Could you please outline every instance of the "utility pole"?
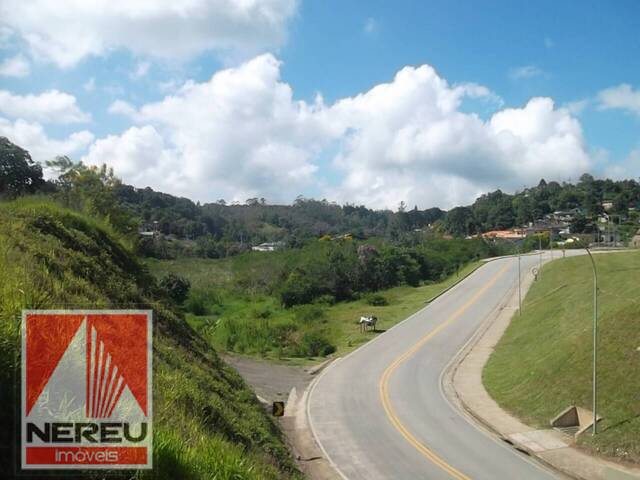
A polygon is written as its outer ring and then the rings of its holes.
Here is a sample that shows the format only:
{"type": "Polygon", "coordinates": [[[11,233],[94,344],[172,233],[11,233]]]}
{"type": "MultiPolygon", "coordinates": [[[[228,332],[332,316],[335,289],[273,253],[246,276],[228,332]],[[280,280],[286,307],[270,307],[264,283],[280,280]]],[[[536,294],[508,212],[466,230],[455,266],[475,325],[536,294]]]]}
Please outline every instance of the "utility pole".
{"type": "Polygon", "coordinates": [[[538,235],[539,243],[539,274],[541,277],[542,261],[542,257],[541,238],[541,234],[538,235]]]}
{"type": "Polygon", "coordinates": [[[520,317],[521,315],[522,304],[521,289],[521,246],[519,246],[518,251],[518,294],[519,306],[518,313],[520,317]]]}
{"type": "Polygon", "coordinates": [[[592,392],[593,414],[593,422],[592,435],[596,435],[597,431],[597,331],[598,309],[598,305],[597,294],[598,290],[597,283],[597,272],[595,262],[589,248],[585,247],[586,250],[591,260],[593,273],[593,354],[593,367],[592,392]]]}

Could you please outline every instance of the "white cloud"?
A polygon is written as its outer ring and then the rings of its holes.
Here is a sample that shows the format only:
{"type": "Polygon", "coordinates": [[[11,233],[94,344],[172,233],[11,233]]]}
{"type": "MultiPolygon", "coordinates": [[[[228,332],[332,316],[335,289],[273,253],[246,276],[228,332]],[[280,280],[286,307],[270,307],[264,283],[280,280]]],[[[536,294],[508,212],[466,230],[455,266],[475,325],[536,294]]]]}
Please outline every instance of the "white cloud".
{"type": "Polygon", "coordinates": [[[219,199],[240,200],[259,195],[274,201],[290,201],[319,182],[319,174],[334,168],[340,179],[320,192],[333,200],[364,203],[376,207],[395,207],[402,199],[411,205],[448,207],[472,201],[477,194],[496,187],[510,191],[537,182],[542,178],[575,178],[593,166],[585,147],[580,123],[567,108],[556,108],[550,98],[533,98],[523,107],[500,110],[485,121],[478,114],[461,111],[465,97],[499,100],[488,88],[475,84],[451,85],[429,66],[402,68],[391,82],[377,85],[369,91],[326,105],[319,95],[313,103],[294,100],[291,87],[280,80],[280,64],[272,55],[262,55],[235,68],[218,71],[208,82],[187,82],[173,94],[135,110],[129,104],[112,108],[130,116],[137,125],[118,135],[96,141],[83,160],[91,164],[110,163],[126,181],[205,201],[219,199]]]}
{"type": "Polygon", "coordinates": [[[310,185],[317,167],[310,161],[327,136],[319,114],[322,106],[293,101],[291,88],[279,80],[279,62],[269,54],[257,57],[239,67],[218,72],[208,81],[202,83],[186,82],[175,94],[165,97],[162,101],[145,105],[135,113],[129,104],[115,103],[110,110],[128,114],[136,120],[140,127],[133,127],[120,136],[98,141],[83,160],[96,165],[106,160],[119,167],[124,178],[132,182],[149,182],[156,188],[201,199],[227,198],[241,200],[258,195],[273,199],[290,200],[310,185]]]}
{"type": "Polygon", "coordinates": [[[344,182],[332,191],[332,196],[342,201],[361,202],[371,205],[393,207],[403,200],[410,204],[447,207],[472,201],[476,195],[488,189],[500,188],[512,190],[537,181],[542,177],[563,178],[589,170],[590,160],[584,148],[580,123],[565,109],[555,109],[553,101],[547,98],[533,98],[522,108],[502,109],[485,122],[475,114],[461,112],[459,107],[468,89],[449,85],[429,65],[416,68],[407,67],[400,71],[391,83],[379,85],[363,94],[337,102],[331,109],[333,124],[344,121],[344,146],[334,162],[344,173],[344,182]]]}
{"type": "Polygon", "coordinates": [[[69,123],[86,122],[90,120],[90,115],[80,110],[76,103],[76,98],[72,95],[56,90],[50,90],[36,95],[32,94],[26,95],[17,95],[5,90],[0,90],[0,112],[10,117],[49,123],[58,123],[65,124],[69,123]]]}
{"type": "Polygon", "coordinates": [[[13,122],[7,119],[0,117],[0,135],[8,138],[14,143],[28,150],[34,160],[41,162],[51,159],[58,155],[72,155],[81,151],[85,148],[93,141],[94,137],[92,133],[86,130],[75,132],[62,140],[50,138],[46,133],[42,125],[36,122],[30,122],[20,119],[13,122]]]}
{"type": "Polygon", "coordinates": [[[182,59],[207,51],[214,51],[246,55],[281,45],[285,39],[287,23],[297,9],[297,0],[178,0],[174,1],[132,0],[4,0],[0,4],[0,22],[18,33],[29,46],[34,56],[52,61],[61,67],[70,67],[89,55],[102,55],[114,49],[125,48],[137,54],[174,59],[182,59]]]}
{"type": "Polygon", "coordinates": [[[635,90],[628,84],[622,84],[620,85],[603,90],[598,94],[599,106],[600,109],[622,109],[633,113],[640,114],[640,90],[635,90]]]}
{"type": "Polygon", "coordinates": [[[14,56],[3,60],[0,64],[0,76],[19,77],[24,77],[30,75],[30,64],[24,55],[18,54],[14,56]]]}
{"type": "Polygon", "coordinates": [[[566,103],[564,106],[571,114],[575,115],[579,115],[591,104],[591,100],[587,99],[578,100],[566,103]]]}
{"type": "Polygon", "coordinates": [[[111,135],[97,141],[91,146],[87,155],[84,159],[90,163],[98,165],[106,163],[113,167],[121,175],[137,185],[155,184],[158,182],[165,181],[170,183],[180,176],[180,169],[176,168],[176,159],[165,147],[163,139],[153,127],[145,126],[141,128],[132,127],[119,136],[111,135]],[[161,177],[168,174],[167,178],[161,177]]]}
{"type": "Polygon", "coordinates": [[[514,80],[533,78],[534,77],[543,75],[546,73],[541,69],[534,65],[524,65],[526,66],[515,67],[509,71],[509,77],[514,80]]]}
{"type": "Polygon", "coordinates": [[[125,101],[119,99],[113,102],[112,102],[107,111],[112,114],[122,115],[131,117],[135,116],[136,110],[132,105],[125,101]]]}
{"type": "Polygon", "coordinates": [[[88,92],[93,92],[95,89],[96,84],[95,79],[96,78],[92,77],[90,79],[86,81],[83,85],[83,89],[88,92]]]}

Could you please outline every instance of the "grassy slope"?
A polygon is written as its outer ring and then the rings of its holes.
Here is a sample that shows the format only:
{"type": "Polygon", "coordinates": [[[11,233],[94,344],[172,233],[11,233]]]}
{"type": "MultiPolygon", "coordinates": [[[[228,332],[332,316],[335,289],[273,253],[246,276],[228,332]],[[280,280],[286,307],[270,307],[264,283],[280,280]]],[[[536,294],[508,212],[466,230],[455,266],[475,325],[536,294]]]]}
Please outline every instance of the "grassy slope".
{"type": "MultiPolygon", "coordinates": [[[[591,409],[592,315],[592,273],[588,256],[561,259],[544,267],[541,281],[534,284],[526,298],[522,317],[515,317],[486,366],[482,377],[490,394],[504,407],[532,425],[546,427],[550,419],[569,405],[574,404],[591,409]]],[[[595,438],[584,434],[580,440],[581,445],[609,456],[640,462],[640,299],[637,294],[640,283],[640,252],[595,255],[600,280],[599,361],[599,412],[604,418],[600,432],[595,438]]]]}
{"type": "MultiPolygon", "coordinates": [[[[344,354],[374,337],[374,332],[360,333],[356,322],[361,315],[372,314],[379,318],[377,329],[384,331],[423,307],[425,303],[477,267],[480,262],[475,262],[462,269],[458,276],[454,275],[441,282],[418,287],[402,286],[379,292],[388,300],[388,306],[370,306],[364,299],[339,303],[335,305],[317,304],[312,307],[306,306],[283,309],[276,298],[263,295],[254,295],[246,298],[224,297],[221,305],[214,306],[212,315],[200,316],[188,315],[189,321],[218,348],[228,349],[227,334],[217,321],[238,322],[253,325],[251,338],[234,344],[232,348],[240,353],[255,354],[304,364],[308,359],[287,357],[287,353],[272,348],[268,338],[260,339],[266,330],[255,312],[269,311],[269,330],[293,325],[297,330],[291,334],[300,336],[309,331],[319,332],[335,346],[339,355],[344,354]]],[[[206,290],[219,291],[240,271],[244,270],[249,259],[242,256],[218,260],[196,259],[187,258],[167,261],[149,260],[150,271],[158,276],[171,272],[182,275],[190,279],[193,288],[206,290]]],[[[252,254],[252,259],[267,259],[270,253],[264,253],[259,256],[252,254]]]]}
{"type": "Polygon", "coordinates": [[[87,307],[152,307],[156,313],[154,348],[154,473],[141,476],[162,479],[278,479],[299,477],[279,430],[264,412],[247,386],[183,320],[165,306],[154,301],[153,282],[148,273],[106,227],[89,218],[64,210],[44,201],[24,200],[19,202],[0,204],[0,426],[0,471],[11,472],[14,435],[11,428],[19,386],[13,384],[18,362],[19,315],[22,308],[53,308],[68,305],[87,307]]]}

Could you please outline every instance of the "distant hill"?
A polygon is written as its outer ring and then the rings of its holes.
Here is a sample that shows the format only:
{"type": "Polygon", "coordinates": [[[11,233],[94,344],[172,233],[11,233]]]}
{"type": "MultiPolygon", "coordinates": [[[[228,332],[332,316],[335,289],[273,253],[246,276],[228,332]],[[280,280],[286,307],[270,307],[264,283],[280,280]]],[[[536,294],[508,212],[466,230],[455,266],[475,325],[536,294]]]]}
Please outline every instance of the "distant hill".
{"type": "Polygon", "coordinates": [[[597,179],[588,174],[582,175],[576,184],[541,180],[537,185],[512,194],[498,190],[481,195],[472,205],[456,207],[446,211],[436,207],[421,210],[415,205],[412,209],[401,201],[396,211],[371,209],[362,205],[340,205],[333,202],[299,197],[290,205],[271,205],[263,198],[249,198],[243,203],[228,204],[223,200],[202,205],[185,198],[124,184],[107,168],[87,167],[60,156],[54,161],[60,174],[57,180],[43,182],[41,167],[33,162],[25,150],[0,137],[0,198],[13,198],[17,196],[42,192],[75,209],[87,209],[101,217],[108,217],[110,222],[123,231],[140,230],[140,253],[161,258],[171,258],[184,255],[217,258],[235,254],[265,242],[282,242],[289,247],[299,247],[310,240],[325,236],[349,235],[357,239],[376,237],[400,241],[418,230],[458,236],[463,236],[526,225],[535,222],[556,211],[576,211],[571,220],[572,233],[590,233],[599,214],[614,215],[618,224],[628,222],[630,232],[640,217],[640,183],[634,180],[597,179]]]}

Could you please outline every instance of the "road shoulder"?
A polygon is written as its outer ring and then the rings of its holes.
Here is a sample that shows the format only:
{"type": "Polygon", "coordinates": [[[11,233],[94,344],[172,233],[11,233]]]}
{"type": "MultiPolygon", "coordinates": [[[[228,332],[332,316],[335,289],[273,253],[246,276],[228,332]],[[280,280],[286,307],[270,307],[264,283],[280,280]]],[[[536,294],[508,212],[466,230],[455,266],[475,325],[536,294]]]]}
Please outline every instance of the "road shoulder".
{"type": "MultiPolygon", "coordinates": [[[[587,454],[571,445],[571,439],[562,433],[549,429],[537,430],[524,424],[500,407],[489,395],[482,382],[482,372],[495,346],[504,333],[517,309],[517,290],[515,287],[499,308],[486,319],[483,325],[454,359],[443,376],[442,383],[443,390],[448,399],[481,428],[487,430],[508,446],[515,448],[524,454],[537,459],[543,464],[571,477],[587,480],[623,480],[640,479],[640,470],[625,467],[587,454]]],[[[528,274],[523,279],[523,296],[533,281],[532,275],[528,274]]]]}

